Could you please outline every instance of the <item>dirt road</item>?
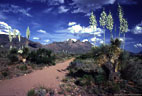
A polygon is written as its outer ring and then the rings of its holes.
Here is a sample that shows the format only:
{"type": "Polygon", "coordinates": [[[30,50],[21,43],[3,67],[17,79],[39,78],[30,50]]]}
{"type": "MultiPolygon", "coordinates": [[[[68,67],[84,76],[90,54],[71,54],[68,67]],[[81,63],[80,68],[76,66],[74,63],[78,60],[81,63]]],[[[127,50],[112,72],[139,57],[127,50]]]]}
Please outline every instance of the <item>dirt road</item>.
{"type": "Polygon", "coordinates": [[[47,68],[45,68],[41,70],[37,70],[31,73],[24,76],[19,77],[8,80],[0,81],[0,96],[26,96],[27,91],[34,87],[38,87],[43,86],[49,88],[58,89],[59,87],[60,82],[65,76],[67,72],[65,69],[68,67],[70,62],[74,60],[72,59],[69,60],[65,61],[66,62],[56,64],[55,66],[51,66],[47,68]]]}

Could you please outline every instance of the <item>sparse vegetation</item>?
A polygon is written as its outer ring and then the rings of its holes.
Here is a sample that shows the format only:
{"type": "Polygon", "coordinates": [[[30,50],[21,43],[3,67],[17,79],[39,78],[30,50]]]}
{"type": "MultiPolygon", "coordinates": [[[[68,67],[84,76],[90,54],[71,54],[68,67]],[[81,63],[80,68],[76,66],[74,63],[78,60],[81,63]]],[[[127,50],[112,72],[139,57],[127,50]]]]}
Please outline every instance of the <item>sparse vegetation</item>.
{"type": "Polygon", "coordinates": [[[42,64],[55,65],[55,57],[53,53],[52,52],[52,51],[45,49],[39,49],[36,51],[31,51],[31,52],[28,57],[28,58],[31,62],[35,62],[37,64],[42,64]]]}
{"type": "Polygon", "coordinates": [[[19,69],[23,71],[27,70],[28,69],[26,64],[18,66],[18,70],[19,69]]]}
{"type": "Polygon", "coordinates": [[[36,90],[32,89],[28,91],[27,96],[36,96],[35,91],[36,90]]]}
{"type": "Polygon", "coordinates": [[[8,57],[11,62],[17,62],[18,60],[18,50],[16,48],[12,48],[9,52],[8,57]]]}
{"type": "MultiPolygon", "coordinates": [[[[29,73],[33,70],[37,68],[43,68],[43,66],[51,66],[56,64],[57,60],[63,61],[69,58],[76,57],[74,61],[70,63],[67,69],[69,72],[66,77],[62,80],[62,84],[60,84],[61,91],[58,93],[61,94],[75,96],[82,96],[96,95],[101,96],[99,95],[106,94],[110,96],[117,94],[141,94],[142,90],[142,55],[131,54],[125,50],[125,44],[126,32],[128,32],[128,21],[124,18],[124,14],[121,6],[118,4],[119,20],[120,24],[119,31],[119,36],[115,38],[113,36],[114,21],[112,12],[109,12],[108,16],[104,9],[100,15],[100,19],[99,21],[100,25],[104,30],[104,42],[100,46],[96,46],[96,41],[94,42],[95,46],[90,51],[86,51],[89,53],[79,54],[83,51],[76,52],[81,49],[75,50],[75,51],[71,49],[71,52],[67,52],[70,48],[64,48],[67,50],[62,50],[63,47],[59,47],[60,52],[53,52],[45,47],[38,47],[34,49],[30,48],[29,43],[30,33],[30,29],[28,26],[26,32],[25,47],[17,46],[19,47],[13,45],[15,44],[11,42],[17,39],[19,44],[22,40],[19,32],[17,37],[16,29],[14,29],[12,33],[10,29],[9,31],[10,50],[5,51],[2,45],[0,48],[0,58],[0,62],[3,68],[0,69],[0,79],[8,78],[8,76],[19,76],[29,73]],[[110,32],[110,42],[106,44],[106,36],[105,29],[108,29],[110,32]],[[121,34],[123,34],[123,42],[120,41],[121,34]],[[120,47],[123,43],[123,48],[120,47]],[[15,72],[20,72],[18,73],[15,72]]],[[[30,90],[27,94],[27,96],[47,96],[45,95],[54,96],[56,91],[42,87],[38,88],[34,88],[30,90]]],[[[92,11],[90,18],[90,26],[93,31],[96,31],[96,27],[98,26],[97,22],[96,17],[92,11]]],[[[69,43],[62,44],[60,41],[59,46],[63,45],[65,46],[69,43]]],[[[60,72],[67,70],[65,69],[59,70],[55,69],[60,72]]],[[[76,43],[69,40],[70,44],[76,43]]],[[[78,42],[78,46],[85,45],[79,43],[78,42]]],[[[57,75],[56,79],[61,80],[57,75]]],[[[95,38],[97,36],[93,33],[95,38]]],[[[115,26],[115,30],[116,28],[118,26],[115,26]]]]}

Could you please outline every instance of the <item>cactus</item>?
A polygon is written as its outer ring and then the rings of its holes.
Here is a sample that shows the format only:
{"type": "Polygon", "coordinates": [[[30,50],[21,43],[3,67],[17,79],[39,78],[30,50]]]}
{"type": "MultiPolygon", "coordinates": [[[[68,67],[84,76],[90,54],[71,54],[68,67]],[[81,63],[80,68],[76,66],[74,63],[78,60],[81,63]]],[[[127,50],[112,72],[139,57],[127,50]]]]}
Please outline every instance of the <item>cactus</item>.
{"type": "MultiPolygon", "coordinates": [[[[97,21],[95,16],[92,11],[90,18],[89,17],[90,21],[90,25],[93,30],[96,31],[97,23],[97,21]]],[[[95,36],[95,35],[94,34],[94,36],[95,36]]]]}
{"type": "Polygon", "coordinates": [[[102,26],[104,30],[104,46],[105,44],[105,28],[106,24],[107,16],[106,12],[103,10],[103,12],[101,14],[100,21],[99,19],[100,25],[101,26],[102,26]]]}
{"type": "Polygon", "coordinates": [[[107,17],[107,23],[106,27],[109,31],[110,29],[111,39],[113,39],[113,34],[112,33],[113,27],[114,21],[113,23],[113,18],[111,14],[111,12],[109,12],[109,15],[107,17]]]}

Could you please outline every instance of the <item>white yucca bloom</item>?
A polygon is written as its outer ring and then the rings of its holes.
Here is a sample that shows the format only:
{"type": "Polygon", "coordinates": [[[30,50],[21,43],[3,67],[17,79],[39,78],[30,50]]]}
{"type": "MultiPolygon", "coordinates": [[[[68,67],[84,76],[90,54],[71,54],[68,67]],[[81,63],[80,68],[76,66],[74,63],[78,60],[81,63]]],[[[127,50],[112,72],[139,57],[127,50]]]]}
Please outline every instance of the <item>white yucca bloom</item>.
{"type": "Polygon", "coordinates": [[[23,50],[19,49],[21,50],[18,50],[18,53],[21,54],[23,53],[23,50]]]}

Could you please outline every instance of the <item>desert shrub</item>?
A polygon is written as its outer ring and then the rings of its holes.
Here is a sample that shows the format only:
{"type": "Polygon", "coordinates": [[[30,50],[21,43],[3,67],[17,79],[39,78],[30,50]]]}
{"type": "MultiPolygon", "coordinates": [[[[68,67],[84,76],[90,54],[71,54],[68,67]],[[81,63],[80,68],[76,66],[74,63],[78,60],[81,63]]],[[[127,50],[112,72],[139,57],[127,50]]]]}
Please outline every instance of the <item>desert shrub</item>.
{"type": "Polygon", "coordinates": [[[120,47],[121,43],[122,42],[118,39],[111,39],[111,44],[109,45],[101,45],[98,47],[96,47],[92,48],[92,51],[93,57],[97,58],[98,57],[103,54],[104,54],[109,57],[111,57],[114,52],[120,47]]]}
{"type": "Polygon", "coordinates": [[[137,84],[141,86],[142,86],[142,73],[141,75],[142,71],[142,64],[140,62],[134,61],[130,61],[132,62],[129,62],[126,66],[121,72],[122,78],[124,78],[124,79],[133,81],[137,84]]]}
{"type": "Polygon", "coordinates": [[[32,62],[35,62],[37,64],[42,64],[55,65],[55,57],[53,53],[52,52],[52,51],[45,49],[39,49],[36,51],[32,51],[29,55],[28,59],[32,62]]]}
{"type": "Polygon", "coordinates": [[[98,59],[99,56],[105,54],[107,56],[111,55],[110,54],[110,46],[108,45],[100,45],[102,46],[92,48],[92,52],[93,56],[94,59],[98,59]]]}
{"type": "Polygon", "coordinates": [[[95,81],[97,84],[101,84],[105,82],[106,82],[105,76],[101,74],[95,76],[95,81]]]}
{"type": "Polygon", "coordinates": [[[15,48],[14,48],[10,50],[8,55],[8,59],[12,62],[17,62],[18,60],[18,50],[15,48]]]}
{"type": "Polygon", "coordinates": [[[93,71],[94,73],[97,67],[97,65],[95,63],[94,59],[89,59],[81,60],[83,59],[79,60],[81,59],[77,59],[72,62],[70,64],[68,68],[70,72],[70,74],[72,74],[73,76],[73,74],[77,76],[81,76],[85,73],[88,73],[93,74],[93,71]]]}
{"type": "Polygon", "coordinates": [[[21,50],[23,51],[21,55],[23,58],[27,58],[29,54],[29,48],[25,47],[21,50]]]}
{"type": "Polygon", "coordinates": [[[8,51],[4,48],[0,48],[0,57],[6,57],[8,53],[8,51]]]}
{"type": "Polygon", "coordinates": [[[89,52],[85,54],[81,54],[81,55],[75,58],[79,59],[84,59],[93,58],[93,56],[92,52],[89,52]]]}
{"type": "Polygon", "coordinates": [[[121,53],[118,60],[119,60],[120,64],[120,70],[123,70],[127,65],[127,64],[129,61],[130,56],[128,52],[126,51],[125,51],[121,52],[121,53]]]}
{"type": "Polygon", "coordinates": [[[7,77],[8,76],[8,72],[4,71],[0,73],[3,75],[1,76],[7,77]]]}
{"type": "Polygon", "coordinates": [[[35,90],[33,89],[32,89],[28,91],[27,96],[36,96],[35,90]]]}
{"type": "Polygon", "coordinates": [[[19,69],[23,71],[27,70],[28,69],[26,64],[18,66],[18,70],[19,69]]]}
{"type": "Polygon", "coordinates": [[[110,88],[109,89],[109,93],[119,93],[120,91],[120,85],[117,83],[111,82],[110,88]]]}
{"type": "Polygon", "coordinates": [[[121,41],[117,38],[115,39],[111,39],[110,44],[111,42],[111,46],[121,47],[119,46],[121,46],[121,41]]]}
{"type": "Polygon", "coordinates": [[[76,82],[77,85],[84,86],[89,86],[93,84],[94,82],[95,81],[93,76],[91,75],[86,75],[86,73],[83,77],[79,78],[76,82]]]}
{"type": "Polygon", "coordinates": [[[31,51],[29,54],[28,59],[32,62],[36,62],[37,56],[37,55],[36,51],[31,51]]]}

